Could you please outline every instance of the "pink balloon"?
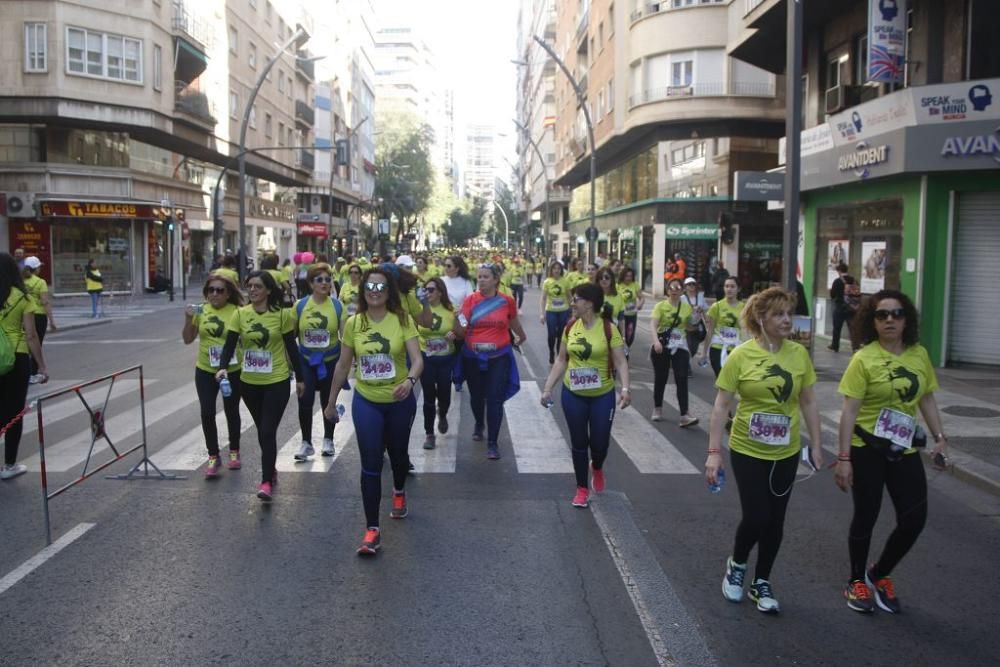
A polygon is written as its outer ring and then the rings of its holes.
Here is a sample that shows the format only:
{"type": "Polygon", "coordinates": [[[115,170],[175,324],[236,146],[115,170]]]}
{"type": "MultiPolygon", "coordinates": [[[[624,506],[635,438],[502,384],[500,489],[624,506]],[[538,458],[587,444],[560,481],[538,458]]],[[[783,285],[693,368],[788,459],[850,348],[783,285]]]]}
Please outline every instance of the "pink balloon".
{"type": "Polygon", "coordinates": [[[311,252],[307,251],[302,253],[302,262],[306,264],[310,264],[314,261],[315,255],[311,252]]]}
{"type": "Polygon", "coordinates": [[[302,262],[302,257],[303,253],[302,252],[298,252],[293,255],[293,260],[296,265],[301,264],[302,262]]]}

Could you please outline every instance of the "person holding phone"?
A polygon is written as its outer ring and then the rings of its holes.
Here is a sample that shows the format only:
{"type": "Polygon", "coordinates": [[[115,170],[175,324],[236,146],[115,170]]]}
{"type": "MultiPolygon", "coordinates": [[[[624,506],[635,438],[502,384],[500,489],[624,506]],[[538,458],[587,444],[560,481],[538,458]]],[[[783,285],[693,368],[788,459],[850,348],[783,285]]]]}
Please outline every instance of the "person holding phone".
{"type": "Polygon", "coordinates": [[[849,609],[870,614],[876,606],[889,613],[899,613],[901,608],[890,574],[913,546],[925,525],[927,510],[927,486],[923,464],[915,446],[927,441],[915,418],[918,408],[930,428],[935,444],[931,455],[942,468],[946,462],[947,440],[934,394],[939,386],[928,352],[919,342],[917,310],[908,296],[896,290],[879,290],[857,314],[863,347],[854,355],[840,382],[839,391],[844,397],[839,429],[839,449],[834,480],[841,490],[851,492],[854,508],[848,536],[850,577],[844,593],[849,609]],[[877,561],[867,564],[872,535],[881,505],[884,488],[888,491],[896,512],[896,524],[877,561]]]}

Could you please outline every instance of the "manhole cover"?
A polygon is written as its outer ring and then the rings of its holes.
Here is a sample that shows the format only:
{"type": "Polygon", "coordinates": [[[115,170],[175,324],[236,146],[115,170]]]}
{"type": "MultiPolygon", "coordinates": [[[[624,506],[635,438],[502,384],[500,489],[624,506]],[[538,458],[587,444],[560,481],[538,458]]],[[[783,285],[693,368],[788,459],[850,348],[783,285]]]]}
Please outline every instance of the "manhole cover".
{"type": "Polygon", "coordinates": [[[971,418],[992,418],[1000,416],[1000,411],[988,408],[958,405],[956,406],[949,406],[942,409],[943,412],[956,416],[971,418]]]}

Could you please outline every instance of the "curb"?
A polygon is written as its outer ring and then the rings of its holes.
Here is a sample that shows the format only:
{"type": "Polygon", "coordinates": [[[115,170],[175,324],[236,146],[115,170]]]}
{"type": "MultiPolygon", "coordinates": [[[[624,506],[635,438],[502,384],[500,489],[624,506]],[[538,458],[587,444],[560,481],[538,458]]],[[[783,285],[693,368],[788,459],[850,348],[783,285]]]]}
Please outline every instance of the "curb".
{"type": "Polygon", "coordinates": [[[94,321],[85,321],[59,326],[58,330],[54,332],[49,332],[46,337],[56,335],[57,336],[62,332],[102,325],[109,324],[114,320],[109,318],[107,319],[101,319],[94,321]]]}
{"type": "MultiPolygon", "coordinates": [[[[986,462],[952,448],[949,457],[949,465],[946,471],[942,471],[953,475],[957,478],[992,495],[1000,497],[1000,467],[986,462]]],[[[922,455],[930,465],[930,456],[928,452],[923,452],[922,455]]]]}

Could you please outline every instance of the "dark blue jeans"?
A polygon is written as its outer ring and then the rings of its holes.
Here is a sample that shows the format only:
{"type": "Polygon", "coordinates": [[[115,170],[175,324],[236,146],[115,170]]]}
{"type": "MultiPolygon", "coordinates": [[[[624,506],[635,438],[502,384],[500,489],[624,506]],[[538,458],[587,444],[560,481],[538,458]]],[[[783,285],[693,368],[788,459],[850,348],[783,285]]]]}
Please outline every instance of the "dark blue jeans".
{"type": "Polygon", "coordinates": [[[488,430],[487,443],[496,444],[504,415],[503,408],[504,398],[510,377],[511,357],[506,354],[487,360],[486,371],[481,370],[478,359],[463,356],[461,360],[465,378],[469,388],[471,407],[475,420],[475,432],[481,432],[485,423],[488,430]]]}
{"type": "Polygon", "coordinates": [[[523,305],[524,293],[524,284],[511,284],[511,290],[515,299],[517,307],[520,309],[523,305]]]}
{"type": "MultiPolygon", "coordinates": [[[[321,406],[325,407],[330,397],[333,376],[338,357],[324,362],[326,373],[325,379],[320,380],[317,376],[318,367],[310,366],[304,359],[302,365],[302,380],[305,386],[302,396],[298,398],[298,414],[303,440],[312,443],[312,424],[316,390],[320,392],[321,406]]],[[[335,425],[323,415],[324,439],[332,439],[335,425]]]]}
{"type": "Polygon", "coordinates": [[[559,312],[547,311],[545,313],[547,332],[547,340],[550,357],[559,351],[560,343],[563,331],[570,317],[570,311],[568,310],[559,312]]]}
{"type": "Polygon", "coordinates": [[[599,396],[593,397],[580,396],[571,391],[564,384],[561,396],[561,403],[570,433],[573,465],[578,487],[588,487],[589,479],[588,461],[592,461],[595,469],[601,469],[608,453],[611,431],[615,410],[615,391],[611,390],[599,396]]]}
{"type": "Polygon", "coordinates": [[[395,490],[403,490],[408,472],[409,460],[407,451],[410,431],[416,410],[416,401],[412,392],[405,400],[391,403],[376,403],[365,398],[355,389],[352,405],[352,414],[361,462],[361,488],[367,528],[379,527],[379,507],[381,499],[381,477],[384,461],[384,451],[388,452],[395,490]]]}
{"type": "Polygon", "coordinates": [[[457,358],[457,354],[445,356],[428,356],[424,354],[424,368],[420,378],[424,400],[423,405],[424,429],[426,435],[433,435],[435,419],[437,414],[445,415],[450,409],[452,374],[457,358]]]}

